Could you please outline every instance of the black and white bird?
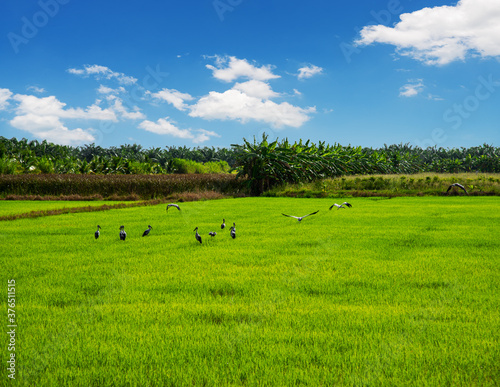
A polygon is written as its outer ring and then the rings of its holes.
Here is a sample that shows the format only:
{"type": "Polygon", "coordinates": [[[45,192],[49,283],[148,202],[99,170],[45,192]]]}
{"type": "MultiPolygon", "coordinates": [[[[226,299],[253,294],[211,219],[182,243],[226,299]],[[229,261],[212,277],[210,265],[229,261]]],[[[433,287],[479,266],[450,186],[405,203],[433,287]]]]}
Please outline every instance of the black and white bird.
{"type": "Polygon", "coordinates": [[[234,226],[231,227],[230,232],[231,237],[234,239],[236,238],[236,232],[235,225],[233,222],[234,226]]]}
{"type": "Polygon", "coordinates": [[[330,211],[333,207],[337,207],[337,209],[344,208],[345,208],[344,205],[350,208],[351,207],[353,206],[350,203],[346,202],[345,202],[341,204],[340,205],[336,203],[333,204],[329,209],[330,211]]]}
{"type": "Polygon", "coordinates": [[[453,187],[457,187],[461,189],[468,195],[468,193],[464,186],[458,183],[455,183],[451,184],[448,188],[446,192],[448,193],[453,187]]]}
{"type": "Polygon", "coordinates": [[[291,217],[297,219],[300,223],[305,217],[316,214],[320,211],[318,209],[318,211],[305,215],[301,217],[294,216],[290,215],[287,215],[283,213],[281,214],[287,217],[291,217]]]}
{"type": "Polygon", "coordinates": [[[198,233],[198,227],[197,227],[193,230],[196,231],[195,237],[197,241],[201,244],[202,243],[202,239],[200,235],[198,233]]]}
{"type": "Polygon", "coordinates": [[[97,231],[95,233],[95,239],[98,239],[100,235],[100,231],[99,231],[101,227],[99,226],[101,225],[97,225],[97,231]]]}
{"type": "Polygon", "coordinates": [[[148,225],[148,229],[144,231],[142,236],[144,237],[145,236],[149,235],[150,231],[151,231],[152,227],[151,225],[148,225]]]}
{"type": "Polygon", "coordinates": [[[176,204],[170,203],[172,204],[168,204],[166,208],[167,213],[169,211],[167,210],[171,207],[174,207],[178,209],[180,212],[180,207],[176,204]]]}
{"type": "Polygon", "coordinates": [[[124,225],[120,226],[120,232],[119,237],[120,235],[120,240],[124,240],[123,241],[126,239],[126,235],[127,235],[124,229],[124,225]]]}
{"type": "Polygon", "coordinates": [[[224,229],[226,227],[225,220],[224,218],[223,221],[221,225],[221,229],[224,229]]]}
{"type": "Polygon", "coordinates": [[[216,236],[218,234],[214,231],[210,232],[209,231],[209,235],[212,237],[216,236]]]}

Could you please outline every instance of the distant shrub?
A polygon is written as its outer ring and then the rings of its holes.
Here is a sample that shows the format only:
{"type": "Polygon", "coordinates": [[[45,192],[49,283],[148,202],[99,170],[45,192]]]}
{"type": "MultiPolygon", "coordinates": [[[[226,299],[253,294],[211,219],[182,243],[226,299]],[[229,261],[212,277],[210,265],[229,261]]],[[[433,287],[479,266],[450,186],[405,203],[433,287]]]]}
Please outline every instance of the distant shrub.
{"type": "Polygon", "coordinates": [[[173,158],[170,163],[171,163],[170,167],[172,172],[178,174],[187,174],[204,173],[205,171],[203,164],[190,160],[183,159],[177,158],[173,158]]]}

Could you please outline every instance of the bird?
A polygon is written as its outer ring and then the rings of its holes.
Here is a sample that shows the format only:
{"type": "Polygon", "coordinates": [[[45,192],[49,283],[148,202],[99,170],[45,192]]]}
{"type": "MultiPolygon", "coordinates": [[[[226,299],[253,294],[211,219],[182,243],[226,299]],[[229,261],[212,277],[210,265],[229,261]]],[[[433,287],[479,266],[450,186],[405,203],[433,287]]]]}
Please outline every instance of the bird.
{"type": "Polygon", "coordinates": [[[452,187],[456,186],[454,187],[459,187],[461,189],[468,195],[468,193],[464,186],[458,183],[454,183],[452,184],[451,184],[448,188],[446,192],[448,193],[452,188],[452,187]]]}
{"type": "Polygon", "coordinates": [[[214,231],[210,232],[209,231],[209,235],[212,237],[216,236],[218,234],[214,231]]]}
{"type": "Polygon", "coordinates": [[[224,218],[223,221],[221,225],[221,229],[224,229],[226,227],[225,220],[224,218]]]}
{"type": "Polygon", "coordinates": [[[127,235],[125,231],[124,230],[124,226],[122,226],[124,225],[120,226],[120,240],[124,240],[123,241],[126,239],[126,235],[127,235]]]}
{"type": "Polygon", "coordinates": [[[97,225],[97,231],[95,233],[95,239],[98,239],[100,235],[100,231],[99,231],[101,227],[99,226],[101,225],[97,225]]]}
{"type": "Polygon", "coordinates": [[[231,227],[230,232],[231,237],[234,239],[236,238],[236,234],[235,225],[231,227]]]}
{"type": "Polygon", "coordinates": [[[291,217],[297,219],[300,223],[302,220],[302,219],[308,216],[313,215],[319,212],[319,209],[318,211],[311,213],[307,215],[305,215],[301,217],[294,216],[290,215],[287,215],[282,213],[282,215],[286,216],[287,217],[291,217]]]}
{"type": "Polygon", "coordinates": [[[152,227],[151,225],[148,225],[148,229],[144,231],[143,235],[142,235],[143,237],[149,235],[150,231],[151,231],[152,227]]]}
{"type": "Polygon", "coordinates": [[[336,203],[335,203],[328,209],[331,210],[334,206],[337,207],[338,209],[342,208],[345,208],[344,205],[350,208],[351,207],[353,206],[350,203],[346,202],[345,202],[341,204],[340,205],[336,203]]]}
{"type": "Polygon", "coordinates": [[[180,207],[176,204],[170,203],[172,204],[168,204],[166,210],[168,212],[169,207],[174,207],[178,209],[180,212],[180,207]]]}
{"type": "Polygon", "coordinates": [[[197,241],[201,244],[202,243],[202,239],[200,235],[198,233],[198,227],[197,227],[193,230],[196,231],[195,237],[197,241]]]}

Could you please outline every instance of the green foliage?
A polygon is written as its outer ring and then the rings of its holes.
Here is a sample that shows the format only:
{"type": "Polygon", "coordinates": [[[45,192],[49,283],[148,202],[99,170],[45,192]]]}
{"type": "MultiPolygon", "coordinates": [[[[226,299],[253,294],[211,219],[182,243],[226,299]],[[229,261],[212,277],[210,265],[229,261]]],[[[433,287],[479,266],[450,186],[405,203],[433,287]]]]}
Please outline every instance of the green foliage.
{"type": "Polygon", "coordinates": [[[195,148],[169,146],[146,149],[137,144],[106,148],[90,144],[79,147],[62,146],[42,141],[34,141],[0,138],[0,174],[15,173],[81,173],[110,174],[154,174],[173,173],[180,170],[194,171],[194,173],[214,173],[225,172],[229,169],[223,164],[219,170],[212,163],[227,163],[230,168],[240,166],[240,175],[249,176],[253,192],[259,193],[273,186],[287,182],[305,182],[328,177],[356,174],[394,173],[409,174],[419,172],[455,173],[462,172],[477,172],[500,173],[500,148],[485,144],[477,147],[453,149],[431,147],[423,149],[405,144],[385,146],[379,149],[344,146],[339,144],[329,145],[324,142],[316,144],[301,141],[291,144],[288,140],[268,142],[268,138],[264,135],[260,143],[243,140],[243,145],[233,145],[230,149],[209,147],[195,148]],[[202,165],[178,162],[177,159],[188,160],[202,165]],[[8,160],[14,160],[15,168],[5,166],[10,165],[8,160]]]}
{"type": "Polygon", "coordinates": [[[16,173],[17,166],[17,162],[15,160],[11,159],[6,155],[5,155],[0,158],[0,175],[5,174],[12,174],[16,173]]]}

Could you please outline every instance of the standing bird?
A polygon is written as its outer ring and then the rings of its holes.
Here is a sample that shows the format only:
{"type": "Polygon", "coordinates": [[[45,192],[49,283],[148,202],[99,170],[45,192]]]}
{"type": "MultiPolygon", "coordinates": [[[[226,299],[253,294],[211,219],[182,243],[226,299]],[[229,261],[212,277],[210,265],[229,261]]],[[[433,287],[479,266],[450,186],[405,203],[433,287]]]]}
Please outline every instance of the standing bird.
{"type": "Polygon", "coordinates": [[[212,238],[213,237],[217,235],[217,233],[213,231],[214,232],[209,232],[209,234],[212,238]]]}
{"type": "Polygon", "coordinates": [[[144,231],[143,235],[142,235],[143,237],[149,235],[150,231],[152,228],[152,226],[150,225],[148,225],[148,229],[144,231]]]}
{"type": "Polygon", "coordinates": [[[230,234],[233,239],[237,238],[236,237],[236,233],[235,226],[232,226],[230,230],[230,234]]]}
{"type": "Polygon", "coordinates": [[[170,203],[172,204],[168,204],[166,210],[168,212],[169,207],[174,207],[178,209],[180,212],[180,207],[176,204],[170,203]]]}
{"type": "Polygon", "coordinates": [[[101,227],[99,226],[101,225],[97,225],[97,231],[95,233],[95,239],[98,239],[100,235],[100,231],[99,231],[101,227]]]}
{"type": "Polygon", "coordinates": [[[463,190],[466,194],[467,196],[468,194],[468,193],[464,186],[458,183],[454,183],[452,184],[451,184],[448,188],[446,192],[448,193],[452,188],[453,187],[457,187],[463,190]]]}
{"type": "Polygon", "coordinates": [[[193,230],[196,231],[195,237],[197,241],[201,244],[202,243],[202,239],[200,235],[198,233],[198,227],[197,227],[193,230]]]}
{"type": "Polygon", "coordinates": [[[224,229],[226,227],[225,220],[224,218],[223,221],[221,225],[221,229],[224,229]]]}
{"type": "Polygon", "coordinates": [[[302,220],[302,219],[308,216],[316,214],[320,211],[319,210],[317,211],[304,216],[300,217],[288,215],[282,213],[282,215],[286,216],[287,217],[291,217],[297,219],[300,223],[302,220]]]}
{"type": "Polygon", "coordinates": [[[346,202],[345,202],[340,205],[336,203],[335,203],[328,209],[331,210],[334,206],[337,207],[338,209],[342,208],[345,208],[344,205],[350,208],[353,206],[350,203],[346,202]]]}
{"type": "Polygon", "coordinates": [[[124,230],[124,226],[122,226],[124,225],[120,226],[120,232],[119,237],[120,235],[120,240],[124,240],[123,241],[126,239],[126,235],[127,235],[125,231],[124,230]]]}

